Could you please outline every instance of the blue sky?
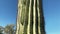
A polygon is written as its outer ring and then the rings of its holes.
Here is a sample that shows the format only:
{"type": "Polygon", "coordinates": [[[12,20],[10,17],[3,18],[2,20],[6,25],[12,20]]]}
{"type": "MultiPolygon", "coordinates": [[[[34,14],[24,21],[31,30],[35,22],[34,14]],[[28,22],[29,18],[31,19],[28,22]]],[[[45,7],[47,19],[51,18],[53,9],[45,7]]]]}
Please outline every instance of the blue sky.
{"type": "Polygon", "coordinates": [[[16,24],[16,19],[17,7],[17,0],[0,0],[0,25],[3,26],[7,25],[8,24],[12,24],[10,23],[15,24],[16,24]]]}
{"type": "MultiPolygon", "coordinates": [[[[60,34],[60,0],[43,0],[43,7],[45,20],[45,28],[46,26],[45,30],[46,28],[46,34],[60,34]]],[[[0,26],[4,26],[8,24],[12,24],[10,23],[15,24],[16,24],[16,20],[17,8],[17,0],[0,0],[0,26]]]]}
{"type": "Polygon", "coordinates": [[[46,33],[49,34],[60,34],[60,0],[43,0],[43,7],[44,13],[45,21],[46,25],[45,23],[46,27],[46,33]]]}

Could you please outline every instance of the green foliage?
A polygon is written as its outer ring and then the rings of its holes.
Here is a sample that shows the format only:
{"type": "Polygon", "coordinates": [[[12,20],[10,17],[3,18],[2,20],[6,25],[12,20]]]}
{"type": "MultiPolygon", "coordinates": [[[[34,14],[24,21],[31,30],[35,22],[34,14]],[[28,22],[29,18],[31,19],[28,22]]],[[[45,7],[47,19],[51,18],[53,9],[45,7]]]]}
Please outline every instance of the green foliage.
{"type": "Polygon", "coordinates": [[[6,33],[12,34],[16,32],[16,28],[14,27],[17,25],[12,24],[8,25],[10,24],[6,25],[5,27],[0,26],[0,34],[3,34],[3,30],[5,34],[6,33]]]}
{"type": "Polygon", "coordinates": [[[3,30],[3,28],[4,27],[0,26],[0,34],[2,34],[3,30]]]}
{"type": "Polygon", "coordinates": [[[3,30],[7,33],[13,34],[14,30],[14,25],[12,24],[5,26],[5,30],[3,30]]]}

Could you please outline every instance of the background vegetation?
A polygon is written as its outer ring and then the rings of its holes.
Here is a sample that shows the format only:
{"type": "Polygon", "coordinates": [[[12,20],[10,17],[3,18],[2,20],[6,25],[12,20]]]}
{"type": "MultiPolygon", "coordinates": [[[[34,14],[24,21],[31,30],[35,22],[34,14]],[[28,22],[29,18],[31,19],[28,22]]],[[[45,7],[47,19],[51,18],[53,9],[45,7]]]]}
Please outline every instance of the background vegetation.
{"type": "Polygon", "coordinates": [[[16,30],[16,25],[12,24],[9,24],[5,26],[6,27],[0,26],[0,34],[15,34],[16,30]]]}

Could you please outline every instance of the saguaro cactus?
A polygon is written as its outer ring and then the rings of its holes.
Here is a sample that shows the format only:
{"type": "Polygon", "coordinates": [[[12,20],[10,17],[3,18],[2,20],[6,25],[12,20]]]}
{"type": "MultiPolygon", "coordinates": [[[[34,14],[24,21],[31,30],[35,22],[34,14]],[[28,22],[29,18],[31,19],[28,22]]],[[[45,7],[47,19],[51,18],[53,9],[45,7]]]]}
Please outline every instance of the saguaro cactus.
{"type": "Polygon", "coordinates": [[[45,26],[44,28],[45,24],[44,26],[44,20],[42,8],[42,0],[18,0],[18,9],[17,22],[17,29],[16,34],[45,34],[45,28],[44,30],[45,26]]]}

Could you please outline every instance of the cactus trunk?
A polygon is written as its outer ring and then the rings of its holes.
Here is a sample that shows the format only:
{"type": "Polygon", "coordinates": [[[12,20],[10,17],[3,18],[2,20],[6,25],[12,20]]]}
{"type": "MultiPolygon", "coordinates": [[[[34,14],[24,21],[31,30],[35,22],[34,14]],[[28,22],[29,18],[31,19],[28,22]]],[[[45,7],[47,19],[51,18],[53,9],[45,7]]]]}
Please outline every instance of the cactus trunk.
{"type": "Polygon", "coordinates": [[[18,9],[17,22],[17,29],[16,34],[45,34],[45,27],[43,26],[45,26],[44,22],[44,18],[42,8],[42,0],[18,0],[18,9]]]}

